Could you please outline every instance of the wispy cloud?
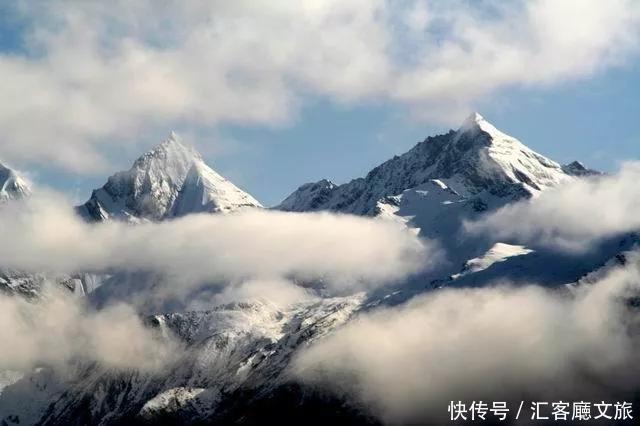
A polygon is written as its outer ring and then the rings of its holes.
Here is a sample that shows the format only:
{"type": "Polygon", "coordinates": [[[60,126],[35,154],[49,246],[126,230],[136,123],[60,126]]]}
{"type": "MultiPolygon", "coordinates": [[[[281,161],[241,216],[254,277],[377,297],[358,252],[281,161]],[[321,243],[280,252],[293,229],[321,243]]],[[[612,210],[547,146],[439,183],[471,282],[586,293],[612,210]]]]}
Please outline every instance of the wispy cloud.
{"type": "Polygon", "coordinates": [[[65,368],[70,361],[96,361],[107,368],[134,369],[149,371],[160,368],[180,353],[180,346],[170,336],[162,336],[145,326],[132,308],[124,304],[114,305],[98,312],[87,310],[81,300],[77,300],[59,292],[53,286],[47,290],[47,297],[38,303],[31,303],[19,297],[9,297],[0,295],[0,340],[4,343],[0,352],[0,370],[26,370],[41,365],[65,368]]]}

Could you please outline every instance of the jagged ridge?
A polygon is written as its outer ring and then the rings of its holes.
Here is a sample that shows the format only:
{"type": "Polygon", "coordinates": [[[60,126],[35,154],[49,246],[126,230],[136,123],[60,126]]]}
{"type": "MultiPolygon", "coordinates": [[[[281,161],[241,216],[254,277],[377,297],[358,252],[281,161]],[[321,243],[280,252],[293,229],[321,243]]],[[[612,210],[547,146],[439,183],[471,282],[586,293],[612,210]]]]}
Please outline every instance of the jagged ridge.
{"type": "Polygon", "coordinates": [[[473,113],[465,120],[457,131],[452,130],[445,134],[429,137],[406,153],[387,161],[371,170],[364,178],[359,178],[343,185],[336,185],[326,180],[305,184],[289,196],[276,208],[287,211],[329,210],[360,214],[375,214],[376,203],[384,197],[400,194],[404,190],[423,184],[433,179],[439,179],[456,192],[465,196],[477,194],[496,185],[518,185],[530,194],[538,192],[544,188],[555,185],[582,172],[574,165],[565,167],[533,151],[514,138],[498,130],[477,113],[473,113]]]}

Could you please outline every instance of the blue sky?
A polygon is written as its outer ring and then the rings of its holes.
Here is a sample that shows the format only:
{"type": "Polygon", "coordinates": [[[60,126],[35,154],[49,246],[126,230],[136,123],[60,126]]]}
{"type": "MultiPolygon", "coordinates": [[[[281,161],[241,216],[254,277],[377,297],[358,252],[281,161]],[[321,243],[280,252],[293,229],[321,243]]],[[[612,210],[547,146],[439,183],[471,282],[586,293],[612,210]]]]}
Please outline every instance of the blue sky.
{"type": "Polygon", "coordinates": [[[0,144],[0,159],[28,172],[36,182],[64,191],[80,203],[113,172],[128,168],[134,159],[174,129],[200,149],[209,165],[269,206],[277,203],[302,183],[327,178],[339,184],[364,174],[371,168],[429,136],[454,128],[473,110],[535,150],[561,163],[577,159],[598,170],[613,171],[622,161],[640,157],[639,117],[640,60],[638,54],[640,13],[634,1],[616,0],[605,7],[599,1],[586,2],[579,22],[551,32],[545,26],[576,9],[573,0],[500,3],[439,2],[418,0],[397,3],[323,0],[320,7],[239,3],[238,8],[206,2],[198,8],[176,3],[161,11],[146,2],[116,2],[107,10],[99,3],[51,2],[47,8],[24,4],[21,9],[5,4],[0,15],[0,93],[6,101],[0,112],[0,124],[6,133],[0,144]],[[212,21],[227,28],[222,37],[208,34],[212,21]],[[251,32],[234,24],[238,18],[252,20],[251,32]],[[293,16],[303,24],[281,25],[293,16]],[[345,28],[328,18],[344,17],[345,28]],[[502,8],[505,14],[478,13],[502,8]],[[510,39],[514,24],[520,32],[510,39]]]}

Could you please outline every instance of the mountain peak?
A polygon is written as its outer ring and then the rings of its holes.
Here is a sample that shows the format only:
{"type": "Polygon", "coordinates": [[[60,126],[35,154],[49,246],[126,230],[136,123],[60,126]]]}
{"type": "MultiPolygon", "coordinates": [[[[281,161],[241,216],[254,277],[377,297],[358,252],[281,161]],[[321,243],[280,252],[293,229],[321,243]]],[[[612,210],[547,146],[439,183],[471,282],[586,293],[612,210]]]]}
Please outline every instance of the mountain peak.
{"type": "Polygon", "coordinates": [[[0,163],[0,202],[6,201],[12,199],[19,199],[30,195],[32,191],[28,182],[15,171],[8,167],[0,163]]]}
{"type": "Polygon", "coordinates": [[[562,169],[566,174],[574,176],[594,176],[601,175],[601,172],[591,169],[585,166],[582,162],[578,161],[574,161],[570,163],[563,165],[562,169]]]}
{"type": "Polygon", "coordinates": [[[499,130],[492,124],[485,119],[482,115],[477,112],[473,112],[463,121],[457,132],[459,134],[476,134],[481,131],[486,133],[492,136],[503,137],[508,136],[499,130]]]}
{"type": "Polygon", "coordinates": [[[338,186],[326,179],[321,180],[316,182],[303,184],[293,193],[283,201],[275,208],[286,211],[303,211],[314,210],[316,207],[321,206],[329,200],[333,192],[338,186]]]}
{"type": "Polygon", "coordinates": [[[192,146],[184,142],[172,131],[168,138],[137,159],[129,170],[119,172],[110,177],[103,187],[94,191],[90,199],[78,209],[81,215],[91,220],[99,221],[114,219],[136,222],[142,220],[156,221],[197,212],[231,212],[247,206],[261,207],[260,203],[207,166],[199,152],[192,146]]]}
{"type": "Polygon", "coordinates": [[[472,125],[477,124],[482,121],[484,121],[484,117],[480,114],[477,112],[472,112],[463,122],[461,127],[465,127],[465,126],[469,127],[472,125]]]}
{"type": "Polygon", "coordinates": [[[475,111],[465,119],[458,130],[427,138],[405,153],[389,160],[372,169],[366,176],[338,186],[322,181],[301,186],[276,208],[292,211],[329,210],[360,214],[375,214],[378,200],[390,196],[395,196],[436,178],[461,196],[471,197],[484,192],[490,192],[511,195],[515,193],[529,196],[570,178],[577,173],[568,173],[555,162],[530,149],[515,138],[500,131],[475,111]]]}
{"type": "Polygon", "coordinates": [[[161,147],[166,150],[176,150],[189,152],[195,156],[200,157],[200,154],[194,146],[190,144],[185,142],[175,131],[170,131],[169,135],[166,140],[157,146],[158,148],[161,147]]]}
{"type": "Polygon", "coordinates": [[[154,161],[162,163],[170,162],[191,163],[198,160],[202,160],[202,157],[195,147],[183,141],[176,133],[172,131],[167,138],[161,143],[157,145],[137,159],[134,165],[146,164],[154,161]]]}

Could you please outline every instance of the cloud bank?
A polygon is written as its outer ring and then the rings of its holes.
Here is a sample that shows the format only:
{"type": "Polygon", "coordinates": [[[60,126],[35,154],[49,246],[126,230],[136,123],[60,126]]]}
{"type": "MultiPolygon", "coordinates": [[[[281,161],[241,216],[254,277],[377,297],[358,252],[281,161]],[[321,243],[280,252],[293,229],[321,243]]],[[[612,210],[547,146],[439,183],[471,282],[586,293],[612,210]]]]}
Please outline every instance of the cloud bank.
{"type": "Polygon", "coordinates": [[[401,2],[378,0],[319,0],[311,2],[271,1],[225,1],[155,2],[150,0],[99,2],[49,1],[45,3],[17,1],[6,6],[7,22],[15,21],[19,40],[15,50],[0,52],[0,97],[12,100],[0,106],[0,125],[4,132],[0,148],[5,157],[20,164],[38,162],[84,173],[95,173],[107,164],[104,148],[166,133],[167,127],[206,128],[222,123],[278,125],[292,121],[307,97],[320,97],[347,104],[387,101],[406,106],[415,116],[430,120],[447,120],[464,114],[481,97],[511,86],[546,86],[585,77],[622,63],[638,51],[640,5],[632,0],[534,0],[526,2],[412,0],[401,2]]]}
{"type": "MultiPolygon", "coordinates": [[[[212,283],[210,291],[191,301],[193,309],[202,309],[226,302],[264,299],[282,306],[302,301],[309,301],[319,296],[295,283],[322,282],[326,291],[339,294],[356,292],[387,284],[420,270],[438,259],[439,252],[436,246],[420,241],[414,235],[397,225],[376,220],[343,215],[323,214],[296,214],[258,210],[232,215],[193,215],[174,221],[133,225],[118,223],[89,224],[80,219],[70,205],[60,202],[60,194],[39,194],[25,200],[0,205],[0,256],[0,267],[29,272],[57,273],[130,271],[160,274],[168,288],[142,288],[145,299],[167,298],[194,290],[204,283],[212,283]]],[[[144,327],[133,308],[122,303],[110,304],[98,311],[88,309],[83,302],[52,285],[46,287],[38,303],[30,303],[19,297],[0,296],[0,370],[23,370],[35,365],[63,365],[77,359],[98,361],[107,367],[148,369],[157,368],[177,353],[174,342],[159,340],[152,330],[144,327]]],[[[132,278],[126,285],[145,285],[132,278]]]]}
{"type": "Polygon", "coordinates": [[[619,172],[613,175],[579,180],[545,191],[537,197],[530,200],[508,205],[478,221],[465,223],[467,232],[488,234],[499,240],[512,240],[533,246],[545,246],[577,253],[590,249],[596,244],[604,239],[625,233],[635,232],[640,229],[640,218],[637,213],[640,208],[640,194],[637,189],[637,184],[640,179],[640,162],[629,162],[623,166],[619,172]]]}
{"type": "Polygon", "coordinates": [[[381,309],[362,315],[347,326],[303,351],[293,364],[292,374],[303,382],[324,387],[339,394],[350,396],[389,424],[394,424],[448,421],[448,401],[544,401],[605,400],[628,397],[640,378],[636,357],[640,342],[637,332],[640,319],[637,308],[630,307],[627,300],[640,294],[637,253],[627,269],[618,268],[611,271],[595,284],[578,287],[575,294],[533,286],[514,288],[506,286],[479,289],[445,290],[421,296],[400,307],[381,309]]]}
{"type": "Polygon", "coordinates": [[[68,205],[61,204],[55,197],[44,196],[5,205],[0,210],[0,240],[12,243],[0,245],[0,265],[26,271],[71,272],[94,271],[142,271],[155,272],[169,276],[175,285],[189,286],[206,282],[239,282],[258,278],[270,280],[293,278],[305,281],[322,281],[327,288],[337,293],[347,293],[380,286],[401,279],[426,267],[439,259],[439,251],[434,244],[420,240],[399,225],[377,220],[325,213],[299,214],[257,210],[231,215],[192,215],[168,222],[139,224],[135,226],[120,223],[88,224],[81,220],[68,205]]]}

